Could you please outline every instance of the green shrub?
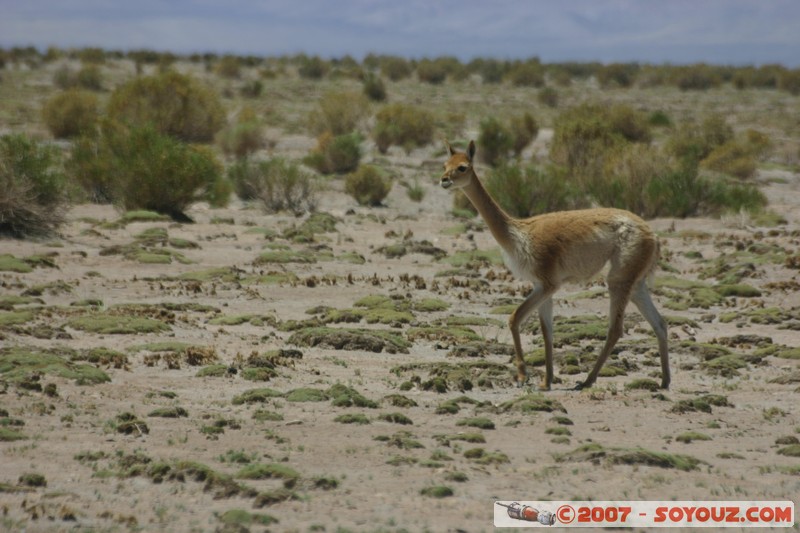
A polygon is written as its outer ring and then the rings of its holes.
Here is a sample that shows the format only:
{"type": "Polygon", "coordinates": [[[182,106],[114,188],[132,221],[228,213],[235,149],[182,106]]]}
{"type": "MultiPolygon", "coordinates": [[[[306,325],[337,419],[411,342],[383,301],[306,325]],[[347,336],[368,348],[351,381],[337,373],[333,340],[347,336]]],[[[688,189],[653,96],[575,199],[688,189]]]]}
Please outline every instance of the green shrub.
{"type": "Polygon", "coordinates": [[[94,65],[87,65],[79,70],[76,76],[76,85],[82,88],[89,90],[98,91],[102,90],[102,73],[99,66],[94,65]]]}
{"type": "Polygon", "coordinates": [[[537,99],[541,104],[551,108],[554,108],[558,107],[558,102],[559,98],[558,93],[555,88],[549,87],[545,87],[540,90],[537,95],[537,99]]]}
{"type": "Polygon", "coordinates": [[[705,158],[716,148],[733,139],[734,135],[733,129],[727,123],[724,117],[718,114],[711,114],[704,119],[699,126],[691,122],[682,124],[666,142],[666,147],[671,154],[683,159],[689,159],[695,161],[700,161],[705,158]]]}
{"type": "Polygon", "coordinates": [[[500,83],[505,75],[507,70],[506,65],[498,60],[490,59],[481,59],[471,64],[473,68],[477,70],[481,77],[484,84],[493,84],[500,83]]]}
{"type": "Polygon", "coordinates": [[[481,120],[479,132],[478,145],[482,148],[477,152],[481,159],[488,164],[494,166],[507,159],[514,146],[514,139],[510,130],[496,118],[492,116],[481,120]]]}
{"type": "Polygon", "coordinates": [[[238,79],[241,75],[241,65],[240,60],[238,57],[231,55],[224,55],[217,63],[214,70],[220,77],[231,79],[238,79]]]}
{"type": "Polygon", "coordinates": [[[0,234],[8,235],[19,238],[30,236],[43,236],[53,233],[63,221],[67,200],[65,179],[59,164],[56,149],[42,145],[22,135],[15,134],[0,137],[0,234]]]}
{"type": "Polygon", "coordinates": [[[336,136],[348,134],[357,129],[360,122],[369,114],[369,107],[365,95],[355,92],[331,92],[324,95],[319,101],[316,107],[309,115],[309,128],[313,134],[320,135],[329,132],[336,136]]]}
{"type": "Polygon", "coordinates": [[[222,130],[217,135],[217,141],[224,153],[229,156],[233,156],[240,158],[248,156],[260,149],[265,145],[265,141],[261,124],[257,121],[253,113],[244,110],[240,115],[235,123],[228,126],[222,130]]]}
{"type": "Polygon", "coordinates": [[[517,217],[528,217],[543,213],[560,210],[569,209],[577,206],[577,200],[575,192],[566,177],[555,169],[547,169],[531,166],[523,168],[510,165],[504,165],[494,169],[490,172],[486,181],[486,187],[491,196],[510,214],[517,217]]]}
{"type": "Polygon", "coordinates": [[[673,83],[681,90],[705,90],[717,87],[722,83],[722,79],[718,72],[713,68],[704,64],[697,64],[683,67],[677,67],[673,69],[672,76],[673,83]]]}
{"type": "Polygon", "coordinates": [[[275,212],[283,210],[287,210],[297,214],[307,211],[315,211],[317,203],[316,196],[318,189],[315,177],[297,165],[279,158],[266,161],[256,162],[245,159],[240,160],[228,170],[228,178],[240,198],[247,200],[259,200],[266,212],[275,212]]]}
{"type": "Polygon", "coordinates": [[[654,110],[648,117],[648,122],[651,126],[656,127],[668,127],[672,126],[672,121],[668,114],[662,110],[654,110]]]}
{"type": "Polygon", "coordinates": [[[370,165],[361,165],[358,170],[346,176],[345,185],[345,192],[354,198],[360,205],[373,206],[378,206],[386,198],[392,187],[392,180],[386,176],[382,170],[377,167],[370,165]]]}
{"type": "Polygon", "coordinates": [[[597,80],[602,88],[628,88],[632,86],[635,81],[639,69],[639,65],[635,63],[614,63],[602,66],[598,68],[596,74],[597,80]]]}
{"type": "Polygon", "coordinates": [[[54,95],[47,101],[42,110],[43,119],[48,129],[55,138],[65,138],[74,137],[90,131],[96,126],[99,114],[97,97],[90,92],[74,89],[54,95]]]}
{"type": "Polygon", "coordinates": [[[385,85],[380,77],[370,74],[365,77],[363,83],[363,94],[370,100],[376,102],[384,102],[387,98],[387,94],[385,85]]]}
{"type": "Polygon", "coordinates": [[[624,105],[604,106],[597,104],[584,104],[567,110],[556,117],[554,125],[554,134],[550,150],[551,159],[581,177],[596,175],[601,172],[609,155],[629,142],[650,142],[650,134],[646,116],[624,105]]]}
{"type": "Polygon", "coordinates": [[[256,98],[262,95],[264,87],[263,81],[259,80],[248,80],[240,87],[239,91],[242,97],[247,98],[256,98]]]}
{"type": "Polygon", "coordinates": [[[407,151],[416,146],[424,146],[432,142],[434,127],[434,117],[424,109],[411,105],[397,103],[384,106],[376,115],[376,123],[372,131],[372,135],[380,152],[385,153],[392,144],[404,147],[407,151]]]}
{"type": "Polygon", "coordinates": [[[300,62],[298,68],[298,73],[302,78],[314,80],[322,79],[327,73],[329,69],[329,64],[317,56],[312,57],[304,57],[300,58],[300,62]]]}
{"type": "Polygon", "coordinates": [[[756,168],[756,162],[754,157],[748,146],[741,142],[733,140],[719,146],[714,149],[701,163],[702,168],[709,169],[742,179],[746,179],[750,178],[755,174],[756,168]]]}
{"type": "Polygon", "coordinates": [[[779,76],[778,83],[778,88],[795,96],[800,94],[800,69],[797,68],[785,71],[779,76]]]}
{"type": "Polygon", "coordinates": [[[521,116],[513,116],[510,122],[510,130],[513,142],[513,151],[517,158],[527,146],[536,139],[539,131],[539,126],[533,116],[526,112],[521,116]]]}
{"type": "Polygon", "coordinates": [[[203,147],[187,145],[176,139],[158,132],[153,127],[127,128],[106,122],[97,137],[83,138],[75,146],[69,166],[76,179],[88,189],[93,198],[116,202],[125,210],[143,209],[165,214],[177,220],[187,220],[184,210],[193,202],[206,200],[217,206],[226,203],[229,191],[222,179],[222,168],[210,150],[203,147]]]}
{"type": "Polygon", "coordinates": [[[380,70],[382,75],[393,81],[398,81],[409,77],[413,70],[409,62],[405,58],[390,56],[383,58],[380,62],[380,70]]]}
{"type": "Polygon", "coordinates": [[[520,64],[512,68],[507,74],[508,78],[514,86],[523,87],[543,87],[545,82],[544,77],[544,71],[541,64],[537,61],[520,64]]]}
{"type": "Polygon", "coordinates": [[[157,132],[169,135],[186,142],[210,142],[225,123],[225,114],[218,95],[191,77],[173,71],[169,71],[158,75],[137,78],[117,88],[111,95],[107,110],[109,117],[114,120],[137,127],[152,126],[157,132]]]}
{"type": "Polygon", "coordinates": [[[446,80],[447,74],[447,68],[441,61],[436,60],[422,59],[417,65],[416,71],[419,81],[431,84],[441,84],[446,80]]]}
{"type": "Polygon", "coordinates": [[[357,133],[335,136],[329,133],[325,133],[318,138],[318,144],[316,149],[304,159],[305,163],[323,174],[344,173],[355,170],[358,166],[361,156],[361,136],[357,133]]]}

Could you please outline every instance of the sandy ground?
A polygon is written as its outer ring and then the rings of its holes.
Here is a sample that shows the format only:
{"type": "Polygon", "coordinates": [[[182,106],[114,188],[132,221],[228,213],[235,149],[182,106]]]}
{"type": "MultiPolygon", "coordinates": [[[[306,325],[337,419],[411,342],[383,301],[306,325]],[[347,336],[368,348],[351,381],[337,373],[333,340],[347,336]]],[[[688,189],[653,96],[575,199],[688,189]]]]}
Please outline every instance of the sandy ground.
{"type": "MultiPolygon", "coordinates": [[[[497,248],[480,221],[463,222],[450,215],[450,194],[434,185],[441,161],[421,158],[395,166],[404,179],[419,179],[427,194],[421,204],[409,201],[402,186],[396,185],[383,208],[360,208],[334,184],[320,198],[319,210],[337,218],[335,231],[316,234],[312,243],[295,242],[282,236],[305,218],[265,214],[241,203],[217,211],[198,204],[189,212],[197,223],[141,222],[111,227],[121,214],[106,206],[75,206],[60,238],[45,242],[0,241],[0,255],[51,257],[52,266],[40,265],[28,273],[0,272],[0,296],[35,295],[1,312],[33,311],[29,322],[0,326],[0,346],[34,351],[60,347],[86,351],[104,346],[128,358],[120,368],[98,362],[111,381],[88,386],[44,372],[38,383],[57,386],[53,396],[0,376],[0,406],[26,440],[0,442],[0,529],[11,531],[264,531],[491,531],[494,500],[624,499],[653,500],[800,500],[800,458],[780,453],[800,437],[799,367],[800,307],[796,264],[800,226],[800,176],[782,173],[766,187],[772,206],[789,223],[770,228],[753,227],[748,218],[652,220],[662,239],[666,269],[658,271],[656,283],[675,278],[713,286],[720,280],[704,275],[720,256],[722,264],[748,263],[741,282],[760,290],[760,297],[725,297],[706,308],[668,309],[669,302],[690,291],[657,289],[655,300],[670,321],[672,387],[664,392],[625,388],[645,378],[659,381],[655,339],[632,306],[626,316],[626,334],[611,362],[623,375],[600,378],[594,389],[573,392],[603,340],[582,338],[556,348],[556,386],[549,392],[512,388],[505,312],[495,308],[521,301],[527,286],[510,278],[502,265],[479,264],[441,275],[454,266],[423,252],[387,258],[382,246],[426,242],[448,254],[497,248]],[[327,327],[386,330],[410,342],[407,354],[291,344],[290,321],[310,320],[313,308],[351,309],[361,298],[384,295],[410,308],[411,322],[331,323],[327,327]],[[120,304],[143,304],[139,312],[169,325],[169,331],[137,334],[96,333],[76,328],[74,319],[119,309],[120,304]],[[198,247],[175,249],[189,261],[151,264],[107,252],[112,245],[128,245],[150,228],[163,228],[170,238],[195,242],[198,247]],[[451,352],[465,341],[414,333],[457,316],[488,349],[481,357],[456,357],[451,352]],[[327,391],[337,383],[353,388],[377,407],[339,406],[332,400],[293,402],[287,392],[306,387],[327,391]],[[171,360],[151,344],[165,341],[183,342],[217,356],[221,376],[197,377],[206,364],[193,365],[179,349],[171,360]],[[697,459],[690,470],[611,460],[619,452],[639,449],[697,459]],[[302,357],[273,359],[275,375],[264,382],[245,379],[248,357],[282,349],[300,350],[302,357]],[[745,365],[728,372],[715,371],[706,361],[708,345],[727,347],[745,365]],[[432,386],[431,364],[448,364],[472,377],[470,385],[446,380],[444,393],[432,386]],[[254,264],[260,253],[311,250],[318,262],[254,264]],[[251,479],[237,477],[248,462],[289,468],[295,474],[251,479]],[[523,411],[506,404],[530,393],[555,411],[523,411]],[[258,403],[234,403],[247,390],[267,387],[281,394],[258,403]],[[725,398],[727,404],[691,411],[680,407],[711,394],[725,398]],[[149,415],[163,407],[181,407],[187,415],[175,419],[149,415]],[[478,361],[503,366],[502,372],[480,380],[478,361]],[[180,277],[214,268],[226,268],[233,277],[180,277]],[[130,434],[118,432],[123,412],[139,417],[130,434]],[[436,298],[449,306],[444,311],[414,306],[414,302],[436,298]],[[763,322],[756,311],[774,307],[783,312],[777,320],[763,322]],[[493,428],[458,425],[471,418],[487,418],[493,428]],[[440,485],[453,493],[440,499],[422,492],[440,485]],[[365,416],[367,424],[337,422],[346,414],[365,416]],[[458,413],[441,413],[441,404],[457,399],[458,413]],[[272,271],[293,276],[274,283],[262,276],[272,271]],[[23,475],[43,474],[47,486],[38,486],[23,475]],[[591,457],[584,452],[594,443],[607,452],[591,457]],[[206,475],[188,467],[187,461],[206,466],[206,475]],[[249,315],[225,325],[215,318],[249,315]],[[577,358],[579,374],[563,373],[577,358]],[[757,351],[765,346],[779,347],[772,355],[757,351]],[[768,261],[764,247],[779,252],[768,261]]],[[[608,303],[602,283],[566,287],[555,299],[556,324],[571,317],[604,317],[608,303]]],[[[527,351],[542,349],[533,324],[522,337],[527,351]]],[[[530,382],[538,383],[538,365],[530,382]]]]}

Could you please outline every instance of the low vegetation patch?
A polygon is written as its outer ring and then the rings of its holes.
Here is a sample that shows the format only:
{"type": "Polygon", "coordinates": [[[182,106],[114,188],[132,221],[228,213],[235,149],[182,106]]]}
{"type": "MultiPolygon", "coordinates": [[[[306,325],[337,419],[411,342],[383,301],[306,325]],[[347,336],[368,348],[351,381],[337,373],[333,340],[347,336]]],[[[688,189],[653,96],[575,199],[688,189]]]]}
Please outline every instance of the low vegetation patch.
{"type": "Polygon", "coordinates": [[[685,471],[695,470],[703,461],[687,455],[650,451],[642,448],[606,448],[597,443],[590,443],[581,446],[569,452],[557,456],[556,461],[561,462],[579,462],[588,461],[594,464],[602,464],[611,465],[622,464],[646,466],[675,469],[685,471]]]}

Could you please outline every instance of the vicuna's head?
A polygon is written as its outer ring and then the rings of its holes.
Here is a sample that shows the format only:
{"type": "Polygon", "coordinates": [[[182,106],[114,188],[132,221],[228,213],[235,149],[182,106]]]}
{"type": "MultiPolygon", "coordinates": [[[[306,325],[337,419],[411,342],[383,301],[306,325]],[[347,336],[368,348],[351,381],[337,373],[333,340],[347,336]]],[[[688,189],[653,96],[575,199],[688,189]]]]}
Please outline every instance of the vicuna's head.
{"type": "Polygon", "coordinates": [[[441,186],[446,189],[451,187],[462,188],[468,184],[473,174],[473,161],[476,149],[474,141],[470,141],[468,148],[466,153],[459,152],[452,148],[449,143],[445,141],[450,156],[444,165],[444,173],[440,181],[441,186]]]}

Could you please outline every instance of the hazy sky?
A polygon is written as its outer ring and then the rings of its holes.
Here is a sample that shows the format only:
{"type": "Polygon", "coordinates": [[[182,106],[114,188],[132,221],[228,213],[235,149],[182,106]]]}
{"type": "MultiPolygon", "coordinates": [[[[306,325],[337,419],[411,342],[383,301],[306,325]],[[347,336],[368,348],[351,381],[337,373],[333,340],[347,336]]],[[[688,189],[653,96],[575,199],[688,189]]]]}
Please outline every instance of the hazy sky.
{"type": "Polygon", "coordinates": [[[521,58],[536,56],[547,62],[569,60],[627,61],[684,63],[702,61],[727,64],[772,63],[800,66],[800,0],[789,0],[309,0],[0,0],[0,46],[74,47],[97,46],[109,49],[147,48],[161,51],[230,53],[268,55],[303,53],[333,58],[348,54],[360,58],[371,52],[417,57],[455,55],[464,60],[476,57],[521,58]]]}

